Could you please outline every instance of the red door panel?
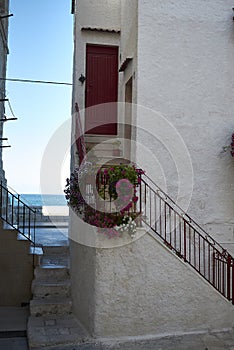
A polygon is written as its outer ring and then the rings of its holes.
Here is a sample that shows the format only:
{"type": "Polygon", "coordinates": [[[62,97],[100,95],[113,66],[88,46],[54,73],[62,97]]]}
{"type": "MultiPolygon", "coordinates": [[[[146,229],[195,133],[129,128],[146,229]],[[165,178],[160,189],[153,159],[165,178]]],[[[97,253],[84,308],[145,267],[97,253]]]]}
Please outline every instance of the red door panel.
{"type": "MultiPolygon", "coordinates": [[[[87,45],[86,52],[86,102],[85,104],[86,108],[105,103],[117,102],[118,96],[118,48],[116,47],[101,46],[95,45],[87,45]]],[[[117,106],[115,103],[104,106],[100,106],[100,108],[92,108],[86,111],[85,120],[85,129],[87,134],[116,135],[117,133],[117,106]]]]}

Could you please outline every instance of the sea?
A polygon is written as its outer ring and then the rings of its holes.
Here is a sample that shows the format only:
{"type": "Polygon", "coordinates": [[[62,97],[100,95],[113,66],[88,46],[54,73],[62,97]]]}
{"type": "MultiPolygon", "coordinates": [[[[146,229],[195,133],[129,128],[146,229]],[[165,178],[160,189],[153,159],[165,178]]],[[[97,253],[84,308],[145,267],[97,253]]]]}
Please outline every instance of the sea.
{"type": "Polygon", "coordinates": [[[69,211],[68,209],[67,202],[64,195],[56,194],[24,194],[20,195],[21,200],[25,202],[28,206],[33,207],[42,207],[42,211],[44,215],[58,216],[62,215],[63,216],[67,216],[69,211]]]}

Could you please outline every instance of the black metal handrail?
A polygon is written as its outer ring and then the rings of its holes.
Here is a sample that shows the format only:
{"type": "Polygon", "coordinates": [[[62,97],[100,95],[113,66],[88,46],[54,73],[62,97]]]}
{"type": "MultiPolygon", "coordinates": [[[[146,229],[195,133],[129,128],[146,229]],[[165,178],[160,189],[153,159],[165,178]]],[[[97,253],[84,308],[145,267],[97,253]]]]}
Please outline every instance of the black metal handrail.
{"type": "Polygon", "coordinates": [[[234,259],[229,252],[225,249],[215,240],[198,224],[185,212],[159,187],[146,175],[140,175],[139,200],[139,210],[141,213],[143,223],[145,224],[162,239],[166,246],[176,253],[177,256],[181,258],[193,268],[226,298],[234,304],[234,259]]]}
{"type": "Polygon", "coordinates": [[[35,236],[36,232],[35,231],[36,211],[30,207],[22,201],[19,194],[14,194],[7,189],[1,182],[0,187],[0,215],[1,219],[15,229],[35,246],[35,241],[36,237],[35,236]]]}

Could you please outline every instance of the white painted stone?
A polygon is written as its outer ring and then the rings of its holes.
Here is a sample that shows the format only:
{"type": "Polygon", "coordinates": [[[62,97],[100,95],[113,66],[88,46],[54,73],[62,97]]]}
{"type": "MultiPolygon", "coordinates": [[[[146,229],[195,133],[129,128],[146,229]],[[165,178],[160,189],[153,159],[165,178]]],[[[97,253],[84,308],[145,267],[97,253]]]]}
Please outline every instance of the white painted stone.
{"type": "Polygon", "coordinates": [[[234,307],[183,262],[157,241],[147,234],[133,243],[119,248],[109,249],[96,249],[83,246],[71,241],[72,280],[73,288],[72,292],[75,312],[81,321],[94,336],[132,336],[148,334],[157,334],[215,329],[223,329],[234,325],[234,307]]]}
{"type": "Polygon", "coordinates": [[[30,301],[30,314],[33,316],[38,316],[57,315],[63,315],[70,314],[72,310],[72,303],[70,299],[69,298],[53,297],[54,298],[34,299],[30,301]]]}
{"type": "MultiPolygon", "coordinates": [[[[200,223],[217,239],[230,247],[234,240],[233,234],[234,220],[233,180],[234,162],[228,153],[221,155],[223,147],[229,144],[231,135],[234,131],[233,70],[233,1],[212,0],[191,2],[184,0],[143,0],[123,1],[121,3],[121,35],[110,33],[80,32],[80,25],[101,27],[105,20],[98,2],[87,2],[91,15],[89,20],[87,9],[82,9],[77,1],[77,16],[75,20],[75,40],[73,104],[78,101],[81,109],[85,106],[85,88],[78,81],[80,74],[85,72],[85,44],[90,43],[120,46],[120,64],[128,56],[133,58],[125,72],[120,74],[119,85],[119,101],[125,101],[125,85],[129,78],[133,77],[133,102],[143,106],[134,111],[133,118],[137,125],[136,140],[140,146],[133,147],[132,152],[141,167],[146,170],[149,176],[181,204],[188,200],[186,210],[200,223]],[[165,127],[163,135],[156,135],[161,126],[155,113],[159,113],[174,131],[174,148],[169,150],[170,135],[165,127]],[[181,196],[177,194],[179,185],[183,190],[181,196]],[[191,204],[188,196],[193,185],[191,204]],[[187,163],[183,161],[188,150],[187,163]],[[177,142],[181,135],[181,143],[177,142]],[[178,169],[182,173],[180,179],[178,169]]],[[[72,264],[71,268],[72,292],[75,312],[90,332],[97,336],[129,336],[223,329],[234,325],[233,307],[192,270],[164,247],[147,235],[129,245],[111,249],[90,248],[86,245],[96,246],[96,236],[89,245],[93,229],[77,223],[77,219],[71,214],[70,234],[72,264]]],[[[72,152],[72,167],[76,164],[72,152]]],[[[73,120],[73,137],[75,129],[73,120]]],[[[84,113],[81,117],[84,124],[84,113]]]]}
{"type": "MultiPolygon", "coordinates": [[[[150,1],[138,0],[138,47],[137,102],[161,113],[179,131],[189,150],[194,170],[194,191],[189,211],[200,223],[221,224],[229,224],[233,227],[234,220],[233,181],[234,163],[229,153],[220,156],[223,146],[230,144],[230,136],[234,130],[233,116],[234,112],[233,93],[233,67],[232,67],[234,48],[231,38],[233,34],[232,7],[232,1],[197,1],[193,3],[183,0],[175,2],[171,0],[150,1]]],[[[164,170],[164,178],[172,195],[178,186],[176,166],[168,153],[159,142],[150,140],[150,145],[144,137],[146,147],[154,149],[156,157],[164,170]]],[[[153,178],[157,182],[161,182],[160,175],[156,173],[153,178]]],[[[157,129],[157,125],[152,125],[152,129],[157,129]]],[[[144,118],[144,114],[137,117],[144,118]]],[[[140,139],[144,136],[138,135],[140,139]]]]}
{"type": "Polygon", "coordinates": [[[85,27],[99,28],[120,30],[120,0],[99,0],[98,3],[94,0],[78,0],[77,3],[77,16],[80,28],[85,27]]]}
{"type": "Polygon", "coordinates": [[[53,321],[57,321],[54,323],[50,322],[50,318],[47,317],[49,316],[41,317],[30,316],[28,324],[28,330],[27,332],[30,349],[48,349],[58,349],[61,345],[61,348],[67,347],[72,344],[77,345],[82,342],[87,338],[87,334],[83,328],[74,316],[75,315],[67,315],[65,316],[56,316],[53,321]]]}
{"type": "Polygon", "coordinates": [[[36,267],[36,268],[34,272],[36,278],[42,281],[63,281],[63,280],[68,278],[69,274],[69,270],[67,267],[61,266],[52,267],[49,265],[50,266],[46,266],[40,267],[42,266],[36,267]]]}
{"type": "Polygon", "coordinates": [[[32,284],[32,291],[35,299],[42,298],[47,298],[45,299],[56,297],[68,297],[70,294],[70,289],[71,285],[70,280],[65,280],[61,282],[55,281],[57,282],[52,283],[51,281],[44,282],[40,280],[34,280],[32,284]]]}

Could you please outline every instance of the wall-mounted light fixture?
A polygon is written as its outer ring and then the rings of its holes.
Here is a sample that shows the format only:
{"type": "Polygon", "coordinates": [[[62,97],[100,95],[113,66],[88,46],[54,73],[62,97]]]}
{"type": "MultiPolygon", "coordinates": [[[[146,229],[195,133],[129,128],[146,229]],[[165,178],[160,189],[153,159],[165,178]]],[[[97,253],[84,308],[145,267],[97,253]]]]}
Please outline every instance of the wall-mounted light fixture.
{"type": "Polygon", "coordinates": [[[82,73],[79,78],[79,80],[81,83],[83,85],[86,79],[86,78],[82,73]]]}

